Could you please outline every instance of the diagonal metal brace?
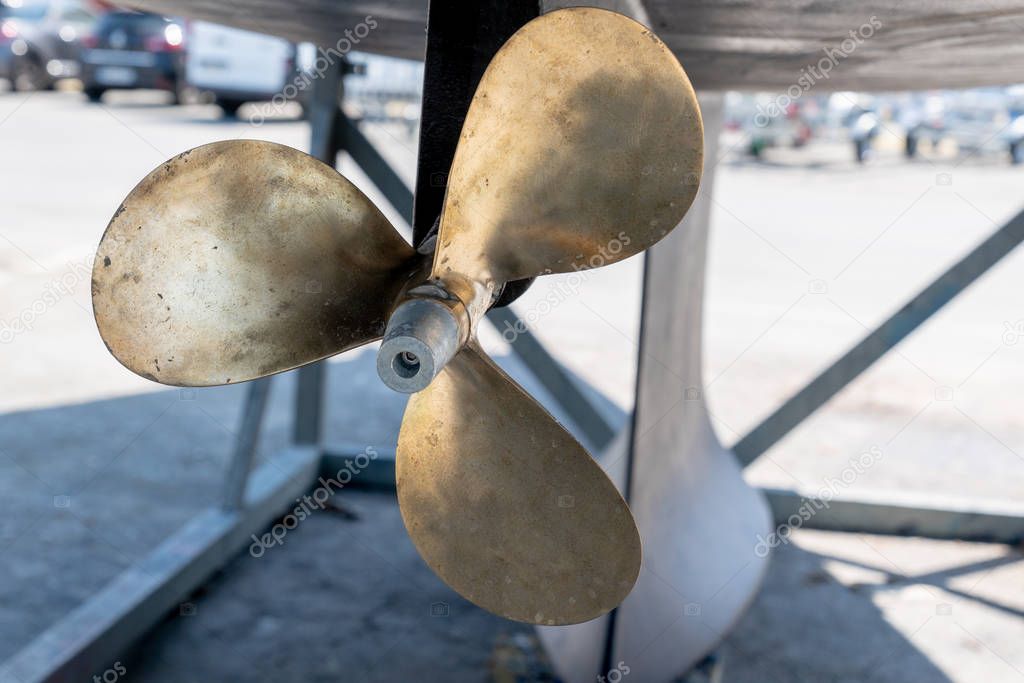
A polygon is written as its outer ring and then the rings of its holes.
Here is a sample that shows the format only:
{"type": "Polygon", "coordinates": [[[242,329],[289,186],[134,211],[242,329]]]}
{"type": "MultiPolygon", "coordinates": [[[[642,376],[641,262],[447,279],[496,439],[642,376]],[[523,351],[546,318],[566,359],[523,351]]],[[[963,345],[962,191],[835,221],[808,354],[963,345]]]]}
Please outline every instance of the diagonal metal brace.
{"type": "Polygon", "coordinates": [[[975,248],[904,305],[899,310],[780,407],[733,446],[734,452],[744,465],[751,463],[818,409],[1008,254],[1024,240],[1024,210],[975,248]]]}

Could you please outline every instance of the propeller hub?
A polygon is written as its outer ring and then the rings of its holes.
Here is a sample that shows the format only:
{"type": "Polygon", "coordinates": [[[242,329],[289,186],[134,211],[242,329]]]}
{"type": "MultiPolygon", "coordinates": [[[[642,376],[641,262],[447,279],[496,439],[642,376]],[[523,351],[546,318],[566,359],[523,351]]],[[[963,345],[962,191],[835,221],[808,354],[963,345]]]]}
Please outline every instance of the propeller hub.
{"type": "Polygon", "coordinates": [[[480,283],[461,278],[433,279],[408,290],[401,304],[397,306],[388,321],[377,358],[377,371],[383,382],[393,390],[403,393],[414,393],[424,390],[458,352],[473,337],[477,324],[496,297],[494,283],[480,283]]]}
{"type": "Polygon", "coordinates": [[[440,300],[429,298],[411,298],[397,307],[389,320],[377,358],[377,371],[383,382],[393,390],[403,393],[415,393],[425,389],[461,347],[466,337],[455,311],[440,300]]]}

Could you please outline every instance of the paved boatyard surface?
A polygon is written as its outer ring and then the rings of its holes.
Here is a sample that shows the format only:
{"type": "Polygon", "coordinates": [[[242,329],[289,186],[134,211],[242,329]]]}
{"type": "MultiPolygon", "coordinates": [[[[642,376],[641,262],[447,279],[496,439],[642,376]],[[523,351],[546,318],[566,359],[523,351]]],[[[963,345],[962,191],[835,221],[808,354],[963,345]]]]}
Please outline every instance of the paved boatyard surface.
{"type": "MultiPolygon", "coordinates": [[[[223,120],[214,106],[169,107],[156,95],[131,94],[90,107],[74,92],[0,95],[0,145],[5,163],[0,209],[0,324],[22,317],[30,326],[0,340],[0,657],[8,657],[218,497],[244,387],[175,391],[137,378],[108,356],[91,320],[88,271],[98,238],[120,200],[153,166],[188,147],[229,137],[256,137],[304,147],[309,139],[306,124],[285,119],[258,126],[223,120]]],[[[885,150],[864,169],[852,163],[844,146],[823,146],[798,153],[779,149],[758,165],[733,150],[719,164],[709,262],[705,340],[707,399],[722,441],[732,443],[955,259],[1021,208],[1023,172],[997,159],[945,159],[907,163],[885,150]]],[[[125,681],[412,680],[487,681],[496,643],[525,638],[528,629],[493,618],[456,597],[425,568],[405,536],[392,495],[346,491],[338,509],[315,516],[290,533],[286,544],[258,559],[242,554],[126,662],[125,681]]],[[[1020,550],[1001,546],[802,531],[776,553],[764,592],[723,648],[727,681],[1024,681],[1024,567],[1020,550]]],[[[842,474],[850,458],[873,449],[883,456],[842,490],[1024,502],[1024,300],[1024,256],[1014,253],[747,471],[755,485],[818,487],[842,474]]],[[[563,363],[609,401],[620,420],[629,407],[635,361],[640,265],[637,259],[592,273],[569,295],[557,279],[539,281],[515,306],[526,317],[553,291],[560,301],[533,328],[563,363]]],[[[372,346],[331,362],[329,440],[364,446],[393,445],[404,402],[375,379],[372,346]]],[[[292,380],[276,381],[260,454],[271,454],[288,440],[292,380]]],[[[368,131],[410,181],[413,143],[396,128],[368,131]]],[[[494,333],[483,340],[518,378],[531,384],[494,333]]],[[[344,159],[342,169],[377,199],[365,178],[344,159]]]]}

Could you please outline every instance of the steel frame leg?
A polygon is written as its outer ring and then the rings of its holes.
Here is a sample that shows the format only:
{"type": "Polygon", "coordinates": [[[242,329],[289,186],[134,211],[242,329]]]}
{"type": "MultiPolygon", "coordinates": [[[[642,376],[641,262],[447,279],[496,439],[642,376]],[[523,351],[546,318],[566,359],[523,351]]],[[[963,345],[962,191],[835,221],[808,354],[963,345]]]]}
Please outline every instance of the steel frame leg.
{"type": "Polygon", "coordinates": [[[254,380],[249,384],[240,427],[236,440],[235,448],[225,480],[223,506],[225,510],[232,511],[241,509],[244,505],[245,495],[263,421],[267,402],[269,396],[271,377],[254,380]]]}
{"type": "MultiPolygon", "coordinates": [[[[195,590],[246,546],[253,548],[253,538],[314,485],[320,470],[322,455],[320,444],[324,380],[324,366],[320,363],[300,369],[295,407],[294,446],[273,457],[271,463],[251,472],[273,378],[264,378],[250,383],[243,407],[238,436],[225,478],[222,504],[203,512],[163,542],[136,566],[130,567],[89,600],[47,630],[0,666],[0,683],[43,683],[91,680],[184,601],[195,590]]],[[[338,148],[338,96],[344,65],[337,62],[315,86],[312,145],[315,155],[333,165],[338,148]]]]}

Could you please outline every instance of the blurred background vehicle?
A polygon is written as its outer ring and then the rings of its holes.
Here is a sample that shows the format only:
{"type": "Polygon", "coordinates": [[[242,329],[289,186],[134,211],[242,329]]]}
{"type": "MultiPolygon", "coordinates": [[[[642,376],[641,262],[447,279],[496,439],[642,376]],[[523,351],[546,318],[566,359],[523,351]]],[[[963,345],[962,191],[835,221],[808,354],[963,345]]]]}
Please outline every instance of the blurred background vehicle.
{"type": "Polygon", "coordinates": [[[362,77],[349,79],[345,84],[349,115],[353,118],[373,123],[385,124],[395,133],[414,140],[418,135],[420,101],[422,96],[423,70],[422,64],[405,60],[385,59],[371,55],[355,53],[350,56],[352,70],[362,77]]]}
{"type": "Polygon", "coordinates": [[[1024,164],[1024,118],[1019,99],[1010,90],[986,89],[956,93],[949,93],[929,97],[920,109],[911,115],[906,135],[906,155],[909,159],[917,156],[921,142],[925,142],[932,150],[946,142],[954,143],[958,151],[981,154],[1006,153],[1012,164],[1024,164]]]}
{"type": "Polygon", "coordinates": [[[1024,86],[1013,86],[957,90],[873,93],[840,91],[829,93],[806,92],[794,101],[783,93],[728,93],[726,97],[725,131],[731,147],[744,150],[755,160],[798,164],[845,163],[851,160],[862,164],[875,159],[968,158],[1008,161],[1015,165],[1024,164],[1024,86]]]}
{"type": "Polygon", "coordinates": [[[747,138],[747,152],[758,159],[767,148],[799,148],[808,143],[816,132],[812,120],[818,114],[817,102],[811,98],[799,101],[785,100],[767,93],[750,94],[730,93],[727,98],[726,129],[742,130],[747,138]]]}
{"type": "Polygon", "coordinates": [[[99,101],[106,91],[117,89],[155,89],[170,92],[175,104],[181,104],[186,89],[185,68],[185,22],[154,14],[124,10],[118,10],[106,14],[97,22],[94,32],[83,40],[81,80],[84,92],[91,101],[99,101]]]}
{"type": "Polygon", "coordinates": [[[299,80],[301,73],[296,61],[297,49],[295,45],[283,39],[262,34],[199,21],[189,24],[187,53],[185,59],[185,71],[188,84],[201,91],[209,93],[227,116],[234,116],[245,102],[266,102],[281,94],[285,97],[293,92],[291,87],[286,94],[282,91],[289,85],[295,86],[295,97],[287,98],[302,103],[311,89],[299,80]]]}
{"type": "Polygon", "coordinates": [[[102,4],[82,2],[78,0],[0,0],[0,78],[6,79],[14,90],[51,89],[59,79],[77,77],[80,70],[79,62],[81,38],[89,33],[103,9],[102,4]]]}

